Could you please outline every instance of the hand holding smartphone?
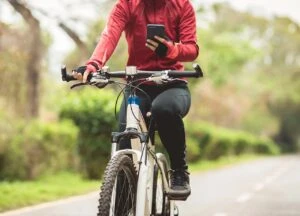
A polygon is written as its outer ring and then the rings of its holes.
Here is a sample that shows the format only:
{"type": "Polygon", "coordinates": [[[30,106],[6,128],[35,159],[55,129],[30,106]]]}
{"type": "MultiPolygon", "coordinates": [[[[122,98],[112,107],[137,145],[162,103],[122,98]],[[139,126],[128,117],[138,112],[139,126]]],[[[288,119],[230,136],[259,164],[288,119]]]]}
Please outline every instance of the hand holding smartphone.
{"type": "Polygon", "coordinates": [[[168,52],[169,47],[167,44],[169,43],[169,39],[167,37],[165,33],[165,29],[164,25],[158,24],[148,24],[147,27],[147,39],[146,46],[156,53],[159,57],[166,57],[168,52]],[[155,36],[161,37],[159,38],[155,38],[155,36]]]}

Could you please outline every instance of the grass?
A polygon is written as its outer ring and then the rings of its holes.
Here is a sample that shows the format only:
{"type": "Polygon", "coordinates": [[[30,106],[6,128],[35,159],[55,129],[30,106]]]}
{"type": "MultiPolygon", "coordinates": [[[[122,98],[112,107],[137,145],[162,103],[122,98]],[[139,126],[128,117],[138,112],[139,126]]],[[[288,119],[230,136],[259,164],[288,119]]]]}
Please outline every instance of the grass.
{"type": "Polygon", "coordinates": [[[266,155],[262,156],[250,154],[249,155],[235,156],[229,156],[223,157],[219,159],[214,161],[210,161],[206,160],[196,162],[189,165],[189,170],[192,172],[201,172],[215,169],[222,168],[227,166],[231,166],[233,165],[242,163],[257,159],[267,157],[266,155]]]}
{"type": "Polygon", "coordinates": [[[67,173],[61,173],[54,176],[50,176],[44,177],[36,181],[18,182],[0,182],[0,212],[7,210],[18,208],[39,203],[50,201],[69,196],[75,195],[82,194],[99,189],[100,183],[99,181],[86,180],[81,177],[77,174],[67,173]]]}
{"type": "MultiPolygon", "coordinates": [[[[61,173],[54,176],[47,176],[35,181],[21,182],[0,182],[0,212],[40,203],[55,200],[66,197],[86,193],[92,191],[98,190],[100,185],[100,181],[93,181],[84,179],[77,174],[67,173],[61,173]]],[[[189,165],[191,173],[210,170],[245,162],[263,157],[262,156],[246,155],[238,157],[225,157],[215,161],[200,161],[189,165]]]]}

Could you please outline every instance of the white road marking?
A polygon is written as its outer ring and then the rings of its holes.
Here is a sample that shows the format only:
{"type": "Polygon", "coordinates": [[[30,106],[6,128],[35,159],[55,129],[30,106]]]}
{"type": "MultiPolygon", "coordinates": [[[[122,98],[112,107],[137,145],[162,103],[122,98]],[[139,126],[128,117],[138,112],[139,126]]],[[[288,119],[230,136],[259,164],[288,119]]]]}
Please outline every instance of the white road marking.
{"type": "Polygon", "coordinates": [[[236,202],[241,203],[243,203],[247,201],[253,197],[255,193],[260,191],[266,186],[271,183],[278,178],[286,171],[288,170],[291,165],[293,161],[288,161],[288,162],[282,165],[272,174],[266,177],[262,183],[258,183],[253,187],[254,193],[245,193],[239,196],[236,200],[236,202]]]}
{"type": "Polygon", "coordinates": [[[262,190],[265,186],[263,183],[259,183],[255,185],[253,189],[256,191],[258,191],[262,190]]]}
{"type": "MultiPolygon", "coordinates": [[[[291,160],[281,165],[273,174],[266,177],[263,182],[262,182],[255,184],[253,188],[254,192],[252,193],[245,193],[239,196],[236,200],[236,202],[241,203],[247,202],[249,200],[257,193],[262,190],[266,186],[281,176],[285,172],[289,169],[294,161],[295,160],[291,160]]],[[[212,216],[229,216],[227,215],[229,214],[220,212],[221,213],[216,213],[212,216]]]]}
{"type": "Polygon", "coordinates": [[[268,176],[267,176],[264,182],[265,184],[269,184],[274,181],[276,176],[272,175],[268,176]]]}
{"type": "Polygon", "coordinates": [[[244,193],[246,194],[243,194],[237,198],[236,202],[241,203],[243,203],[247,201],[252,198],[253,194],[249,193],[244,193]]]}

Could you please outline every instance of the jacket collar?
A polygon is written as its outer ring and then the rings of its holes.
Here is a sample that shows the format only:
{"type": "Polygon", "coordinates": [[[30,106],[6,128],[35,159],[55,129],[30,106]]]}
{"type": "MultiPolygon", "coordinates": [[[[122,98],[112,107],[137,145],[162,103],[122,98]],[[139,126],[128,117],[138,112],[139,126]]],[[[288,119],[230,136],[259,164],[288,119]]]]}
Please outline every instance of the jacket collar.
{"type": "Polygon", "coordinates": [[[146,3],[145,4],[150,6],[151,5],[155,5],[155,7],[157,7],[165,5],[166,1],[169,1],[167,0],[142,0],[146,3]]]}

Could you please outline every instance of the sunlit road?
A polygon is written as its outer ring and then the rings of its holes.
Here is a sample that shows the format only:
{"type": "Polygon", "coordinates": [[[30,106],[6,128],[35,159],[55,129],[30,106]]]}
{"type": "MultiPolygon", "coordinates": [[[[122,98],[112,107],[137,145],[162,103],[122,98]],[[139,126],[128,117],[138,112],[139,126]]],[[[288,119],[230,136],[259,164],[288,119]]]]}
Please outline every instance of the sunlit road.
{"type": "Polygon", "coordinates": [[[192,182],[192,195],[188,201],[184,203],[180,203],[180,213],[184,216],[275,216],[300,216],[300,155],[298,156],[290,156],[264,159],[224,169],[200,174],[201,175],[193,175],[192,182]]]}
{"type": "MultiPolygon", "coordinates": [[[[203,173],[193,173],[191,177],[192,193],[191,197],[185,202],[177,203],[180,207],[180,215],[185,216],[285,216],[300,216],[300,156],[285,156],[262,159],[242,164],[203,173]]],[[[15,212],[0,214],[0,216],[96,216],[97,194],[93,194],[53,203],[49,203],[30,208],[25,209],[15,212]]]]}

